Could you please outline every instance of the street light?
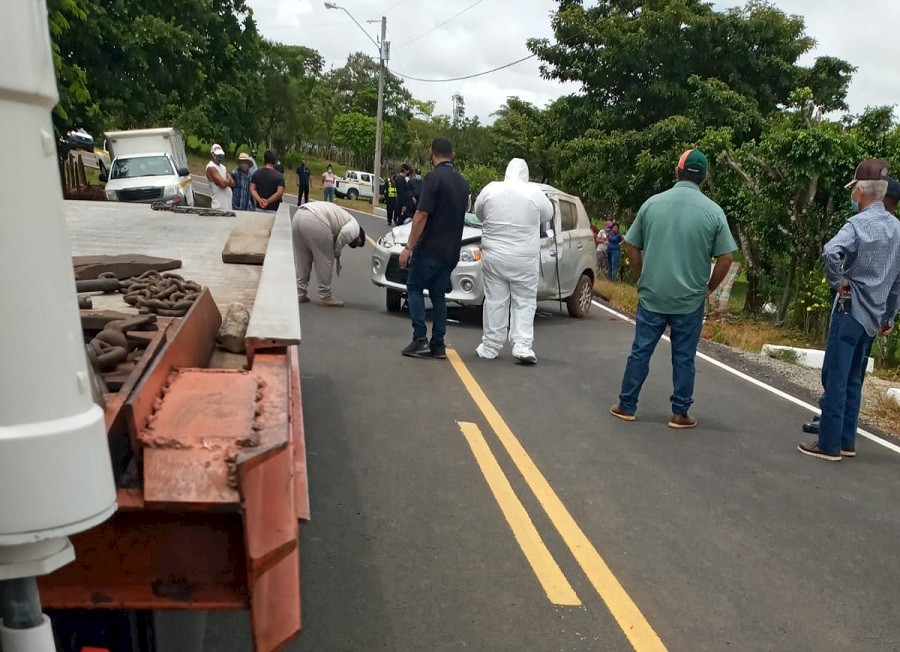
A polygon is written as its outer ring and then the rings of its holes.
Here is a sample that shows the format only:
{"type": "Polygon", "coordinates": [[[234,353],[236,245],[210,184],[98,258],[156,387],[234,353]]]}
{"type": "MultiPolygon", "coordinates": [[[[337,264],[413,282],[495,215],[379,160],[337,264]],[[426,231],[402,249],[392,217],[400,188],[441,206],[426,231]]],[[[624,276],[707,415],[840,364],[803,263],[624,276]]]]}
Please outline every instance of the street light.
{"type": "Polygon", "coordinates": [[[379,182],[381,178],[383,121],[383,103],[385,70],[389,55],[389,45],[386,41],[386,17],[382,16],[381,21],[381,34],[380,43],[374,40],[368,32],[354,17],[347,9],[332,2],[325,2],[324,6],[328,9],[337,9],[345,12],[376,46],[379,51],[379,78],[377,108],[376,135],[374,170],[372,185],[373,197],[373,207],[377,207],[379,203],[379,182]]]}

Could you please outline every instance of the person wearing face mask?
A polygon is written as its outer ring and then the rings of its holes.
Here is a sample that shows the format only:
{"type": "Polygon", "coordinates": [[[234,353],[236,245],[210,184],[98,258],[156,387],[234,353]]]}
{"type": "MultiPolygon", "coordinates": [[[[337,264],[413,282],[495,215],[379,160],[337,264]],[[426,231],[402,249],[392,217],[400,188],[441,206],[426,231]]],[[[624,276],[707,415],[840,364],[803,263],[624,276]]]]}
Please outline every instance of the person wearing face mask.
{"type": "Polygon", "coordinates": [[[323,186],[323,197],[324,201],[334,203],[335,199],[335,186],[337,178],[333,172],[333,167],[329,164],[322,176],[323,186]]]}
{"type": "Polygon", "coordinates": [[[836,293],[822,371],[823,392],[819,403],[822,412],[817,441],[798,444],[798,451],[811,457],[839,463],[844,457],[854,457],[863,382],[874,337],[887,335],[893,329],[896,312],[900,306],[900,222],[884,208],[883,200],[889,186],[888,165],[880,159],[869,159],[858,165],[853,180],[845,186],[851,190],[851,201],[855,214],[823,248],[826,278],[836,293]]]}
{"type": "Polygon", "coordinates": [[[224,164],[225,154],[224,149],[218,144],[214,144],[210,150],[210,160],[207,164],[205,172],[209,184],[211,199],[211,209],[230,210],[232,206],[232,189],[235,183],[224,164]]]}
{"type": "MultiPolygon", "coordinates": [[[[886,211],[892,214],[896,217],[900,217],[897,212],[898,201],[900,201],[900,183],[894,177],[888,177],[888,188],[883,203],[886,211]]],[[[814,416],[812,421],[805,422],[802,426],[803,432],[810,434],[819,435],[820,416],[814,416]]],[[[836,295],[836,291],[832,290],[832,301],[834,301],[836,295]]],[[[866,358],[870,355],[867,353],[866,358]]]]}
{"type": "Polygon", "coordinates": [[[238,158],[238,166],[232,171],[231,176],[234,182],[232,200],[232,209],[236,210],[251,211],[255,211],[256,205],[250,191],[251,173],[251,159],[248,153],[241,153],[238,158]]]}

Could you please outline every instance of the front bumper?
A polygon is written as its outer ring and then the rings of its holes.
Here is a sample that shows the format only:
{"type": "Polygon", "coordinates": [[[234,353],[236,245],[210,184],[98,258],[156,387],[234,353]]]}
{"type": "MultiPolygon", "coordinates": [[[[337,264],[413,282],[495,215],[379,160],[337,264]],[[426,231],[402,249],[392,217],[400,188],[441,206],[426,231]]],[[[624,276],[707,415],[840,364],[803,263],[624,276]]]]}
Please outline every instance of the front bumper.
{"type": "MultiPolygon", "coordinates": [[[[484,301],[484,290],[480,261],[473,262],[460,262],[451,274],[451,281],[452,291],[445,296],[448,301],[465,306],[481,306],[484,301]]],[[[388,250],[376,247],[371,260],[372,281],[374,285],[406,294],[406,280],[409,271],[399,268],[399,255],[403,248],[388,250]]]]}

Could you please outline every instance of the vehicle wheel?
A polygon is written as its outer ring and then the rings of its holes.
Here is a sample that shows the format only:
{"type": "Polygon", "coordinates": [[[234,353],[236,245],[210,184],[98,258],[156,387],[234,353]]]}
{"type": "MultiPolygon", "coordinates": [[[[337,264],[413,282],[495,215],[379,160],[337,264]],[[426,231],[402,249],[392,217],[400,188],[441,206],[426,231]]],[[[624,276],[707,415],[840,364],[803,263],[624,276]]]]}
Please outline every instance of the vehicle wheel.
{"type": "Polygon", "coordinates": [[[355,189],[350,188],[347,193],[347,198],[352,201],[355,201],[359,196],[359,192],[355,189]]]}
{"type": "Polygon", "coordinates": [[[572,296],[566,299],[567,308],[570,316],[577,318],[584,318],[588,316],[592,302],[593,296],[591,279],[587,274],[583,274],[580,278],[572,296]]]}
{"type": "Polygon", "coordinates": [[[389,313],[396,313],[401,311],[402,303],[402,293],[399,291],[391,289],[386,289],[386,307],[389,313]]]}

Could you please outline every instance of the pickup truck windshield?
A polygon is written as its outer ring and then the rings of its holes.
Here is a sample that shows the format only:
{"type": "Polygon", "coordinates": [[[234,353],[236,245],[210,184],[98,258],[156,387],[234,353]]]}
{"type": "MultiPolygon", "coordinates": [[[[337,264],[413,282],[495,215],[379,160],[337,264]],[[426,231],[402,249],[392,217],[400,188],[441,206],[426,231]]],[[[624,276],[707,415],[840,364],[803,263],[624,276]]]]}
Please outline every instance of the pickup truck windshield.
{"type": "Polygon", "coordinates": [[[170,176],[176,173],[169,159],[164,156],[142,156],[118,159],[114,162],[109,179],[123,179],[150,176],[170,176]]]}

